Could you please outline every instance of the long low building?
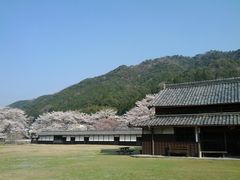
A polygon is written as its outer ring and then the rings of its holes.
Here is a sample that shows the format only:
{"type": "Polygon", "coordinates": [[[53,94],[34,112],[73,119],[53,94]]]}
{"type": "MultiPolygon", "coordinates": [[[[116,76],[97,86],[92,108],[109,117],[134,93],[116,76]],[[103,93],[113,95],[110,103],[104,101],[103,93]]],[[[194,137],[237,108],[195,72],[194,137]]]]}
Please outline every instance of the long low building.
{"type": "Polygon", "coordinates": [[[106,144],[127,145],[141,145],[142,130],[119,130],[117,131],[45,131],[41,132],[35,136],[32,136],[32,143],[49,144],[106,144]]]}

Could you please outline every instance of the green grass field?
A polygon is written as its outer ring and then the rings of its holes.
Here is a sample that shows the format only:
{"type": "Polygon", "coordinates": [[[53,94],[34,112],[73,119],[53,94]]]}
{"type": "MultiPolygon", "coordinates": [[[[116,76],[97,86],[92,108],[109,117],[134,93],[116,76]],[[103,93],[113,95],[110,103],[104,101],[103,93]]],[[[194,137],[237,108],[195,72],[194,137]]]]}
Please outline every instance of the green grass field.
{"type": "Polygon", "coordinates": [[[205,160],[162,158],[135,158],[124,155],[116,155],[111,153],[119,148],[117,146],[93,145],[0,145],[0,179],[54,179],[88,179],[97,180],[101,179],[108,180],[121,179],[125,180],[130,179],[144,179],[148,180],[153,179],[207,179],[233,179],[240,180],[240,161],[220,160],[205,160]]]}

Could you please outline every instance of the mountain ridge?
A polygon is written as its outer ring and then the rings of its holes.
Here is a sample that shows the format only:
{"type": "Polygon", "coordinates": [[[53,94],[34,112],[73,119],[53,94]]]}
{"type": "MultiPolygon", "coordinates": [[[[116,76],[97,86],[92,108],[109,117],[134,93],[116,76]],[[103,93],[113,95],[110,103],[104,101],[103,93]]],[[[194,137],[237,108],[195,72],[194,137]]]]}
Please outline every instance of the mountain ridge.
{"type": "Polygon", "coordinates": [[[240,49],[233,51],[220,51],[212,50],[202,54],[198,54],[192,57],[188,56],[177,55],[145,60],[139,64],[130,66],[122,65],[111,71],[105,74],[91,78],[87,78],[54,94],[48,95],[44,95],[32,100],[28,100],[18,101],[8,106],[18,108],[25,110],[28,115],[36,117],[45,112],[58,111],[77,110],[82,112],[91,113],[98,111],[105,108],[113,108],[117,110],[119,114],[123,114],[134,106],[135,102],[143,98],[147,94],[152,94],[158,92],[160,88],[159,83],[163,82],[170,83],[175,83],[202,80],[207,80],[219,78],[233,77],[240,76],[240,49]]]}

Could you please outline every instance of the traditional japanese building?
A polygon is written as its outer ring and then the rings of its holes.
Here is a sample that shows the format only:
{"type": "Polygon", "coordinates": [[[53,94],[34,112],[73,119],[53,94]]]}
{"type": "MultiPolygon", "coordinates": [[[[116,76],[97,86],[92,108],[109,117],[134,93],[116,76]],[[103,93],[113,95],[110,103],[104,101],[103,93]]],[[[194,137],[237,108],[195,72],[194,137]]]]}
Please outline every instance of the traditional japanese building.
{"type": "Polygon", "coordinates": [[[32,136],[32,141],[33,143],[46,144],[105,144],[126,145],[141,145],[141,140],[142,132],[141,130],[137,130],[127,129],[129,130],[108,131],[93,131],[95,130],[87,131],[45,131],[41,132],[34,136],[32,136]]]}
{"type": "Polygon", "coordinates": [[[182,155],[199,157],[206,156],[240,156],[240,78],[231,78],[229,79],[214,80],[197,82],[165,85],[165,89],[161,90],[151,104],[151,107],[155,107],[155,116],[143,122],[137,122],[131,125],[135,127],[142,127],[142,150],[143,154],[162,155],[182,155]]]}

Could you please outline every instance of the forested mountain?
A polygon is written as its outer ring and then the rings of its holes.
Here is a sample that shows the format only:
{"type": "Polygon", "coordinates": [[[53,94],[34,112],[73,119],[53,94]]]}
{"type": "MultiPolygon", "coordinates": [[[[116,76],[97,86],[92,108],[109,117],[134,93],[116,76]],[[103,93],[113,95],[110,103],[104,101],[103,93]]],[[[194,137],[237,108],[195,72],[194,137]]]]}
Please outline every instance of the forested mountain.
{"type": "Polygon", "coordinates": [[[14,103],[8,106],[19,108],[25,110],[27,114],[35,117],[45,112],[57,111],[78,110],[84,112],[90,113],[110,107],[117,110],[118,114],[122,114],[134,106],[135,102],[144,98],[146,94],[152,94],[159,91],[161,82],[174,83],[221,78],[240,76],[240,48],[239,50],[226,52],[216,51],[210,51],[206,53],[197,55],[193,57],[189,57],[177,55],[147,60],[138,65],[132,66],[121,66],[106,74],[93,78],[86,79],[55,94],[38,97],[34,100],[20,101],[14,103]]]}

